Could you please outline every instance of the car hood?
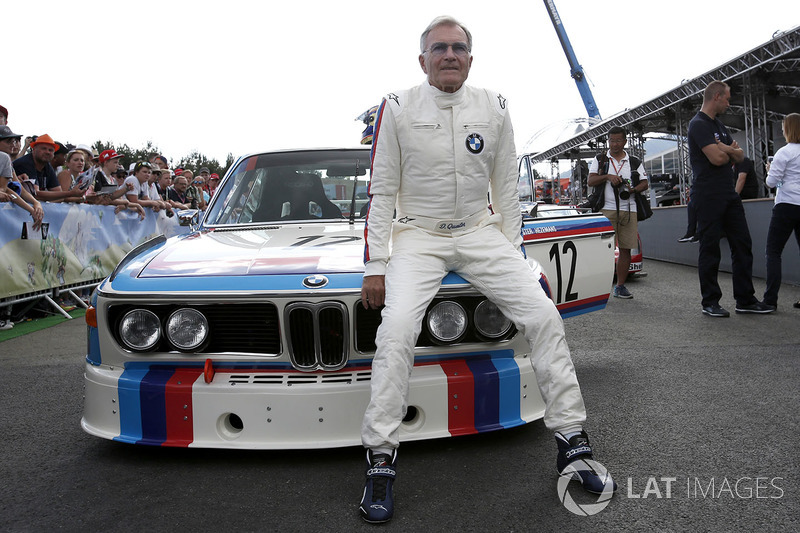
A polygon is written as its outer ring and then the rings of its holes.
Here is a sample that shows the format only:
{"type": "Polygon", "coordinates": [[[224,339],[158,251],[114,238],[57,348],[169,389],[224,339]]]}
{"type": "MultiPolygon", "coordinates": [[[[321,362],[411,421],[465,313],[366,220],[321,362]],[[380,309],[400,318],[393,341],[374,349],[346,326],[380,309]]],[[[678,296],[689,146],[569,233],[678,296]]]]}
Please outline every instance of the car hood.
{"type": "Polygon", "coordinates": [[[141,278],[199,276],[230,276],[329,273],[355,273],[364,271],[363,256],[364,249],[363,234],[363,224],[334,223],[330,224],[311,223],[304,225],[288,225],[254,228],[239,228],[207,229],[179,238],[170,239],[147,263],[137,275],[141,278]]]}

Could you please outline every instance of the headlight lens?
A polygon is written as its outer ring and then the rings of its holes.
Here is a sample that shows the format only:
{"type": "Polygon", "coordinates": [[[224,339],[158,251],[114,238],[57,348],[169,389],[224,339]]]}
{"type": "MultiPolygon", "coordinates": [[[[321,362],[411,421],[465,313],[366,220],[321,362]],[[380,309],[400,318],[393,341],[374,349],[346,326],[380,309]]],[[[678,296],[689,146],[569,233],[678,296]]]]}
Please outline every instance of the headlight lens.
{"type": "Polygon", "coordinates": [[[474,314],[475,327],[481,335],[492,339],[501,337],[509,331],[512,325],[511,321],[505,316],[495,304],[488,300],[483,300],[476,308],[474,314]]]}
{"type": "Polygon", "coordinates": [[[209,333],[209,329],[208,322],[205,316],[197,310],[190,308],[182,308],[173,312],[169,317],[166,323],[166,334],[169,341],[180,350],[191,350],[195,349],[205,342],[209,333]]]}
{"type": "Polygon", "coordinates": [[[120,337],[123,342],[128,348],[139,351],[149,350],[157,344],[161,336],[160,322],[157,316],[152,311],[141,309],[135,309],[126,313],[121,320],[119,328],[120,337]]]}
{"type": "Polygon", "coordinates": [[[452,342],[463,336],[467,328],[467,314],[463,307],[458,303],[453,301],[442,301],[434,306],[428,314],[427,319],[428,329],[433,337],[438,341],[443,342],[452,342]]]}

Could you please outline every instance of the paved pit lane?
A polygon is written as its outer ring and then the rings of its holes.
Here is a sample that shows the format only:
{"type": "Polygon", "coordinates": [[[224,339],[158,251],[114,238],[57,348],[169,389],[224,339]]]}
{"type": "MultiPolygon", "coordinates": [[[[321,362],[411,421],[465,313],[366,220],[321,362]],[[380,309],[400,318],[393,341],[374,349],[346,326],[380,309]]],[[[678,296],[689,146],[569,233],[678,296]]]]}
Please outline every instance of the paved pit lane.
{"type": "MultiPolygon", "coordinates": [[[[701,315],[696,270],[688,267],[646,260],[648,276],[628,284],[633,300],[610,299],[607,310],[568,319],[565,326],[589,413],[587,429],[595,447],[595,459],[607,467],[620,485],[617,495],[594,516],[577,516],[562,505],[557,492],[554,439],[541,422],[490,434],[405,444],[399,453],[396,518],[383,529],[395,531],[800,531],[800,469],[797,446],[800,364],[800,310],[790,307],[800,296],[800,287],[783,286],[779,312],[766,316],[736,315],[720,320],[701,315]]],[[[85,332],[83,322],[76,320],[0,344],[0,450],[0,531],[369,531],[375,527],[362,523],[356,511],[361,492],[363,455],[360,449],[273,452],[150,448],[126,445],[88,436],[80,430],[85,332]]],[[[733,312],[730,275],[720,274],[724,306],[733,312]]],[[[572,486],[567,491],[578,505],[596,503],[572,486]]],[[[755,280],[760,296],[764,280],[755,280]]]]}

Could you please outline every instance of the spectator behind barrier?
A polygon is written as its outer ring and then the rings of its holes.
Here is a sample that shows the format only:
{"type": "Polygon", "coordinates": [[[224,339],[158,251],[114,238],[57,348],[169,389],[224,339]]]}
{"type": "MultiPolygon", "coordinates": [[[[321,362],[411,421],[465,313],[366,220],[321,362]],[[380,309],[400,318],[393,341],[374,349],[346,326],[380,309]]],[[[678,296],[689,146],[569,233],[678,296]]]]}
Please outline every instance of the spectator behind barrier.
{"type": "Polygon", "coordinates": [[[209,196],[206,190],[206,182],[208,175],[206,169],[202,169],[206,171],[195,177],[190,188],[194,191],[190,193],[193,197],[198,198],[198,204],[200,209],[204,209],[209,199],[209,196]]]}
{"type": "Polygon", "coordinates": [[[140,161],[135,164],[132,176],[129,176],[125,181],[124,186],[127,187],[126,197],[130,203],[136,203],[143,207],[148,207],[157,213],[161,208],[161,201],[150,199],[149,181],[152,176],[152,164],[146,161],[140,161]]]}
{"type": "Polygon", "coordinates": [[[64,170],[64,166],[66,161],[66,157],[70,150],[63,143],[56,141],[57,148],[54,154],[54,158],[51,164],[56,171],[57,174],[64,170]]]}
{"type": "Polygon", "coordinates": [[[13,162],[14,169],[19,177],[23,179],[30,177],[35,180],[36,188],[36,197],[41,201],[55,201],[82,196],[82,191],[62,190],[54,169],[51,164],[58,146],[49,135],[45,134],[30,143],[31,147],[31,153],[24,155],[13,162]]]}
{"type": "Polygon", "coordinates": [[[167,192],[172,182],[172,178],[170,170],[162,170],[161,174],[155,185],[159,198],[163,201],[169,203],[167,196],[167,192]]]}
{"type": "MultiPolygon", "coordinates": [[[[119,161],[123,156],[111,148],[102,152],[98,158],[99,167],[96,172],[94,179],[89,190],[86,194],[87,201],[93,204],[108,205],[112,204],[118,206],[117,213],[122,208],[130,207],[128,200],[124,197],[127,187],[121,187],[117,184],[114,174],[118,170],[119,161]]],[[[133,209],[140,212],[140,216],[145,212],[134,207],[133,209]]]]}
{"type": "MultiPolygon", "coordinates": [[[[65,167],[57,176],[59,182],[62,190],[70,190],[75,186],[79,176],[84,170],[85,162],[85,154],[80,150],[75,149],[68,152],[65,161],[65,167]]],[[[65,201],[74,202],[79,202],[83,201],[83,197],[70,197],[65,201]]]]}
{"type": "Polygon", "coordinates": [[[78,144],[76,147],[77,150],[81,150],[85,156],[85,163],[84,170],[88,170],[92,166],[93,162],[94,153],[93,149],[89,146],[85,144],[78,144]]]}
{"type": "Polygon", "coordinates": [[[208,193],[209,199],[212,198],[220,182],[220,178],[218,174],[212,173],[209,178],[207,182],[206,190],[208,193]]]}
{"type": "MultiPolygon", "coordinates": [[[[167,190],[168,200],[174,209],[188,209],[192,207],[191,202],[193,201],[187,196],[188,181],[184,174],[176,177],[172,186],[167,190]]],[[[186,174],[187,170],[183,172],[186,174]]]]}
{"type": "Polygon", "coordinates": [[[18,181],[14,171],[10,154],[15,153],[19,148],[21,136],[16,134],[7,126],[3,125],[0,129],[0,201],[10,201],[29,212],[34,222],[34,228],[38,229],[41,224],[44,213],[41,205],[18,181]]]}
{"type": "Polygon", "coordinates": [[[161,179],[162,173],[169,177],[169,172],[156,167],[154,167],[148,180],[148,195],[151,201],[158,202],[159,208],[166,211],[167,216],[173,216],[174,214],[169,203],[162,199],[159,193],[157,185],[157,181],[161,179]]]}

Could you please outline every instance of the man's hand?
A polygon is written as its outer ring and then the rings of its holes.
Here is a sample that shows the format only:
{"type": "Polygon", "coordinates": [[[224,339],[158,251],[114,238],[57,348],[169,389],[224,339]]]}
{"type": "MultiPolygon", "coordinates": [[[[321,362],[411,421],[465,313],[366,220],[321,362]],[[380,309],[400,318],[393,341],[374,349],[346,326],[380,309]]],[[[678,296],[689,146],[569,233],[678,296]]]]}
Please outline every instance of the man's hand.
{"type": "Polygon", "coordinates": [[[607,174],[606,177],[607,181],[609,181],[614,187],[619,186],[622,181],[622,179],[619,175],[611,174],[607,174]]]}
{"type": "Polygon", "coordinates": [[[384,305],[385,299],[385,275],[376,275],[374,276],[368,276],[363,278],[361,295],[362,299],[362,304],[365,309],[378,309],[384,305]]]}

